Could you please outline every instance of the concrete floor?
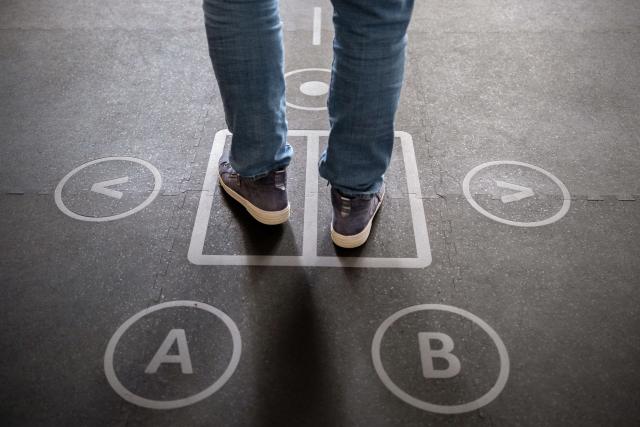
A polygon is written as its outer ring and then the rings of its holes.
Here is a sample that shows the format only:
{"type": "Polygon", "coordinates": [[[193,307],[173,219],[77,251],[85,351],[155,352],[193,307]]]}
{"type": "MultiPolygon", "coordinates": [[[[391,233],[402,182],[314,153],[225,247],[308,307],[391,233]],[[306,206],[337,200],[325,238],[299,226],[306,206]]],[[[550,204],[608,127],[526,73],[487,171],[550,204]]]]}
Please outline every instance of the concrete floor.
{"type": "MultiPolygon", "coordinates": [[[[640,422],[640,2],[635,0],[527,1],[505,0],[419,0],[411,23],[405,86],[395,127],[400,133],[387,179],[389,194],[366,247],[354,252],[337,251],[327,236],[330,215],[327,189],[308,167],[315,149],[326,143],[327,113],[289,107],[288,116],[295,153],[289,185],[293,216],[286,226],[259,227],[232,201],[209,185],[207,170],[217,145],[225,144],[222,106],[209,61],[199,1],[6,0],[0,3],[0,281],[4,295],[0,299],[0,423],[4,426],[419,426],[428,425],[637,426],[640,422]]],[[[288,76],[287,101],[298,106],[321,107],[326,98],[304,95],[299,88],[306,81],[327,81],[331,58],[331,4],[327,1],[282,0],[287,72],[311,68],[288,76]],[[319,41],[314,45],[314,7],[321,7],[319,41]]]]}

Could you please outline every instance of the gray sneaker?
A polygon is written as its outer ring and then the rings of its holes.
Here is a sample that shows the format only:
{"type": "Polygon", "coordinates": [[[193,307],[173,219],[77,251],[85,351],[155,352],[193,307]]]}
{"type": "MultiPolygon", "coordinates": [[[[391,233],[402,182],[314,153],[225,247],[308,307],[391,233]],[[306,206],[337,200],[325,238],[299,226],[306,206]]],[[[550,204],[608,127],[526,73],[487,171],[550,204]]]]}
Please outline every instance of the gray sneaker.
{"type": "Polygon", "coordinates": [[[367,240],[370,233],[373,220],[382,203],[385,190],[384,183],[379,192],[368,199],[360,198],[352,198],[343,196],[335,189],[331,189],[331,199],[333,207],[333,217],[331,227],[331,238],[335,245],[344,248],[354,248],[363,245],[367,240]]]}
{"type": "Polygon", "coordinates": [[[274,225],[286,222],[290,215],[290,206],[287,198],[286,183],[287,177],[285,168],[270,172],[267,176],[259,179],[249,179],[241,177],[232,167],[227,157],[223,156],[219,162],[219,183],[226,193],[245,207],[251,216],[261,223],[269,225],[274,225]]]}

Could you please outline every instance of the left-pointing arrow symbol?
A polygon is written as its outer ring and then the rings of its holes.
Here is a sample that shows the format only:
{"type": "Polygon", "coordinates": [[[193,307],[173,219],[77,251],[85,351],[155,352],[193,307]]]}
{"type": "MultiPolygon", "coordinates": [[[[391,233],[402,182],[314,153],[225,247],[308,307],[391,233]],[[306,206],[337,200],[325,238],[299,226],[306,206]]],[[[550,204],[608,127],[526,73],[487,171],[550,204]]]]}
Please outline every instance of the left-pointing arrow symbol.
{"type": "Polygon", "coordinates": [[[97,183],[93,184],[91,191],[105,195],[114,198],[118,199],[122,198],[123,194],[122,192],[106,188],[112,186],[126,183],[129,181],[129,177],[122,177],[97,183]]]}

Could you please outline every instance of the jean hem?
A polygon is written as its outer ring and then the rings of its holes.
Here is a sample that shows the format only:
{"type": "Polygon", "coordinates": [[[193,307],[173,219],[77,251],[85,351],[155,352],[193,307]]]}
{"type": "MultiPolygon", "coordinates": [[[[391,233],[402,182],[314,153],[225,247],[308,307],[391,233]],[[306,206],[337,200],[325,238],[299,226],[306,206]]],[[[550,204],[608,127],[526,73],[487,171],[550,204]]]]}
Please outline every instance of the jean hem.
{"type": "Polygon", "coordinates": [[[242,179],[250,181],[255,181],[263,178],[267,176],[271,173],[275,171],[286,169],[288,167],[288,163],[280,165],[278,165],[276,167],[268,169],[267,171],[252,174],[248,175],[244,175],[236,170],[235,167],[232,166],[240,176],[242,179]]]}
{"type": "Polygon", "coordinates": [[[364,199],[367,200],[372,198],[376,196],[380,190],[383,184],[375,185],[374,190],[370,191],[354,191],[341,186],[331,184],[328,182],[329,186],[330,184],[333,190],[334,189],[342,196],[350,198],[364,199]]]}

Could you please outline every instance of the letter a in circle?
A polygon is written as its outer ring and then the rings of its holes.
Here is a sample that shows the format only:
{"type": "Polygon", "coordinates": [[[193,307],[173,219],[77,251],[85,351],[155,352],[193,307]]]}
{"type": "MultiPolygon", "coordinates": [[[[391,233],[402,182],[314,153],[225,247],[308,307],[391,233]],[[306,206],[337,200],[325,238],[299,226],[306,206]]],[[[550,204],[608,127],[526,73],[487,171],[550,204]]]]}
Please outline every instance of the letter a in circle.
{"type": "Polygon", "coordinates": [[[156,353],[145,370],[145,373],[150,374],[155,374],[162,363],[180,363],[182,374],[192,374],[193,372],[191,360],[184,329],[172,329],[158,349],[156,353]],[[175,341],[177,344],[178,354],[174,355],[170,355],[168,354],[175,341]]]}

